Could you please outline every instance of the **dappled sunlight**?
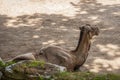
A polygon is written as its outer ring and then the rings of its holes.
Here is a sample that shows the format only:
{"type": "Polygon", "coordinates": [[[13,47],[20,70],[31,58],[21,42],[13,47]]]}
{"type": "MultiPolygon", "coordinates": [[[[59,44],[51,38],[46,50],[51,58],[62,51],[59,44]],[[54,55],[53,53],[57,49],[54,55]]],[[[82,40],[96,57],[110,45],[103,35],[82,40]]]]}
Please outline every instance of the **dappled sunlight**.
{"type": "Polygon", "coordinates": [[[39,35],[33,35],[33,38],[39,38],[39,35]]]}
{"type": "Polygon", "coordinates": [[[94,16],[87,17],[90,18],[91,20],[95,20],[99,17],[97,16],[94,15],[94,16]]]}
{"type": "Polygon", "coordinates": [[[45,27],[42,26],[37,28],[34,30],[39,31],[41,30],[45,27]]]}
{"type": "Polygon", "coordinates": [[[111,13],[117,16],[120,16],[120,11],[116,12],[111,13]]]}
{"type": "Polygon", "coordinates": [[[54,41],[56,40],[49,40],[46,42],[42,42],[42,45],[54,45],[63,44],[66,43],[62,40],[54,41]]]}
{"type": "Polygon", "coordinates": [[[103,45],[97,44],[99,45],[95,45],[101,50],[99,51],[103,52],[108,55],[111,56],[115,57],[116,56],[120,56],[120,47],[116,45],[111,44],[103,45]],[[118,53],[119,53],[119,54],[118,55],[118,53]]]}
{"type": "Polygon", "coordinates": [[[68,21],[68,19],[62,19],[62,21],[68,21]]]}
{"type": "Polygon", "coordinates": [[[57,24],[54,22],[52,22],[51,25],[53,25],[53,26],[57,24]]]}
{"type": "MultiPolygon", "coordinates": [[[[88,22],[92,20],[92,24],[98,24],[102,22],[104,23],[102,24],[108,25],[115,24],[116,27],[116,25],[114,21],[113,23],[113,18],[111,18],[111,16],[115,16],[114,17],[115,20],[117,17],[118,21],[120,16],[119,15],[120,7],[119,9],[120,5],[119,7],[120,1],[120,0],[104,0],[106,1],[102,0],[80,0],[80,1],[79,3],[75,5],[73,3],[73,6],[77,7],[75,8],[79,8],[79,10],[77,16],[83,16],[81,17],[83,18],[80,20],[84,21],[88,21],[88,22]],[[105,2],[106,4],[106,5],[104,4],[105,2]],[[105,21],[107,22],[104,22],[105,21]]],[[[82,18],[80,17],[78,17],[80,18],[82,18]]]]}
{"type": "Polygon", "coordinates": [[[103,12],[107,10],[108,9],[106,9],[102,8],[104,9],[100,9],[97,11],[102,12],[103,12]]]}
{"type": "Polygon", "coordinates": [[[68,29],[64,26],[59,26],[61,27],[57,28],[58,30],[67,31],[68,29]]]}
{"type": "MultiPolygon", "coordinates": [[[[101,71],[102,71],[103,74],[106,70],[106,72],[111,72],[115,70],[119,70],[120,65],[119,60],[120,62],[120,58],[112,59],[113,60],[101,59],[103,58],[99,59],[101,58],[96,58],[91,66],[92,68],[89,70],[92,72],[96,72],[97,73],[101,71]]],[[[89,66],[85,66],[88,67],[89,69],[89,66]]]]}
{"type": "Polygon", "coordinates": [[[34,26],[38,23],[36,22],[42,23],[41,18],[31,18],[33,19],[27,18],[23,18],[25,19],[19,18],[13,18],[9,20],[8,19],[6,23],[3,24],[8,27],[9,29],[9,27],[13,28],[17,28],[23,26],[34,26]]]}
{"type": "Polygon", "coordinates": [[[80,11],[79,14],[88,14],[88,12],[86,11],[80,11]]]}
{"type": "Polygon", "coordinates": [[[119,60],[120,62],[120,47],[118,45],[110,44],[103,45],[99,44],[96,45],[100,51],[102,55],[103,56],[97,56],[91,59],[94,59],[92,63],[90,64],[85,64],[84,66],[89,69],[90,72],[100,73],[109,72],[114,72],[112,73],[117,72],[119,72],[120,64],[119,60]]]}

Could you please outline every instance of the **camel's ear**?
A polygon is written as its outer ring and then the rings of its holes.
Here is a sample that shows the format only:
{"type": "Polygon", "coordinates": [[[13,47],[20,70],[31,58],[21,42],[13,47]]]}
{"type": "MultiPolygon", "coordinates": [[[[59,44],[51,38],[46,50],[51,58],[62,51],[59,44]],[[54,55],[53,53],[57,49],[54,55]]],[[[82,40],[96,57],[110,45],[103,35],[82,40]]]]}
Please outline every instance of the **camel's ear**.
{"type": "Polygon", "coordinates": [[[85,28],[85,26],[92,26],[89,24],[84,24],[86,25],[81,25],[83,26],[79,27],[80,30],[84,30],[85,28]]]}
{"type": "Polygon", "coordinates": [[[81,30],[83,30],[85,26],[84,25],[78,28],[81,30]]]}

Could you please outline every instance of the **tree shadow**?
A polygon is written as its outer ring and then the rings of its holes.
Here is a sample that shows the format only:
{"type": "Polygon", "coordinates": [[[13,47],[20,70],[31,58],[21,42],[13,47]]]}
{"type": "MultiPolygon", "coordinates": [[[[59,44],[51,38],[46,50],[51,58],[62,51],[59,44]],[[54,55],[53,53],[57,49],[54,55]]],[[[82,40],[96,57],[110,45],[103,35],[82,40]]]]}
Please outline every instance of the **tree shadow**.
{"type": "Polygon", "coordinates": [[[120,65],[118,61],[120,60],[120,40],[120,34],[119,36],[120,30],[120,17],[119,13],[120,9],[119,3],[118,5],[103,5],[94,0],[90,2],[87,0],[87,2],[80,2],[76,4],[72,2],[69,3],[77,9],[78,9],[77,14],[72,18],[65,16],[61,14],[46,14],[36,13],[32,15],[25,15],[14,17],[10,17],[6,15],[0,15],[0,55],[4,60],[8,60],[13,57],[17,55],[22,54],[29,52],[38,52],[41,47],[49,45],[57,45],[63,48],[70,49],[70,50],[75,48],[77,44],[79,36],[79,31],[78,27],[86,23],[95,25],[99,27],[101,31],[99,36],[93,39],[94,43],[92,44],[89,56],[86,62],[82,68],[87,68],[83,71],[90,71],[98,73],[109,72],[114,72],[119,73],[120,71],[120,65]]]}
{"type": "Polygon", "coordinates": [[[2,20],[0,23],[1,23],[0,30],[0,42],[1,42],[0,46],[1,52],[0,56],[5,60],[7,60],[13,57],[14,57],[19,54],[23,54],[27,52],[35,52],[39,51],[40,48],[44,46],[51,45],[58,45],[63,47],[63,48],[67,47],[65,48],[69,49],[74,47],[68,47],[72,44],[70,43],[73,43],[77,40],[69,42],[68,41],[69,39],[78,37],[79,33],[79,31],[76,26],[81,21],[74,21],[70,19],[67,17],[60,15],[53,15],[55,14],[49,15],[45,14],[41,14],[35,13],[37,14],[30,15],[26,15],[18,16],[13,18],[13,17],[10,18],[6,15],[0,15],[2,20]],[[77,33],[78,35],[73,35],[77,33]],[[76,25],[74,24],[75,22],[76,24],[76,25]],[[71,33],[72,30],[72,35],[71,33]],[[69,36],[67,35],[70,34],[69,36]],[[73,27],[74,25],[74,29],[73,27]],[[64,46],[65,45],[67,46],[64,46]]]}

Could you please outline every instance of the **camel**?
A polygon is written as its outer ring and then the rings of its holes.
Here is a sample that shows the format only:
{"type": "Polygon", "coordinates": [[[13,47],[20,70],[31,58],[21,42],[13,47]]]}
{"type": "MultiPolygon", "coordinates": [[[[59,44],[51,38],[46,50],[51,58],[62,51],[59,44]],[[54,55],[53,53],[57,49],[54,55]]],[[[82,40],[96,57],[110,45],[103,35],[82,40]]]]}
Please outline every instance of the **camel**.
{"type": "Polygon", "coordinates": [[[28,60],[44,60],[45,62],[49,62],[53,64],[55,64],[66,67],[68,71],[75,71],[79,69],[85,62],[87,58],[88,54],[89,49],[90,51],[91,40],[93,37],[94,36],[99,34],[99,30],[98,27],[92,27],[91,25],[87,24],[81,27],[78,28],[82,31],[80,31],[80,35],[77,47],[73,50],[67,50],[57,46],[48,46],[41,49],[40,48],[40,52],[38,53],[29,53],[25,55],[26,54],[19,56],[15,57],[13,60],[13,61],[28,60]]]}

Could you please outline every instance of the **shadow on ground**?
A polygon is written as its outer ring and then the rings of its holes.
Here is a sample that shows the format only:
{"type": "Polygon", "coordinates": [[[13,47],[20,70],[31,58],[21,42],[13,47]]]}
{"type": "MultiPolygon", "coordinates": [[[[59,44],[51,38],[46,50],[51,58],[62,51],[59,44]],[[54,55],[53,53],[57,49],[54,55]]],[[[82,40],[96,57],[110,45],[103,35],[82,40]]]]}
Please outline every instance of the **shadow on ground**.
{"type": "Polygon", "coordinates": [[[92,1],[80,2],[76,4],[75,5],[72,1],[70,4],[76,8],[78,9],[77,14],[77,15],[72,18],[64,16],[61,14],[52,14],[50,15],[46,14],[36,13],[32,15],[25,15],[14,17],[10,17],[6,15],[0,15],[0,55],[4,60],[8,60],[11,58],[15,57],[16,55],[23,54],[29,52],[38,52],[41,47],[53,44],[53,45],[57,45],[67,49],[73,49],[76,47],[79,35],[79,31],[78,27],[87,23],[98,26],[100,28],[101,32],[99,36],[93,39],[94,44],[92,44],[89,56],[85,64],[81,69],[85,70],[86,71],[90,71],[98,73],[110,72],[119,73],[120,71],[120,62],[119,64],[120,56],[120,29],[120,5],[102,5],[94,0],[92,1]]]}

